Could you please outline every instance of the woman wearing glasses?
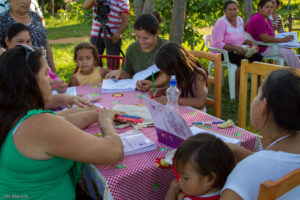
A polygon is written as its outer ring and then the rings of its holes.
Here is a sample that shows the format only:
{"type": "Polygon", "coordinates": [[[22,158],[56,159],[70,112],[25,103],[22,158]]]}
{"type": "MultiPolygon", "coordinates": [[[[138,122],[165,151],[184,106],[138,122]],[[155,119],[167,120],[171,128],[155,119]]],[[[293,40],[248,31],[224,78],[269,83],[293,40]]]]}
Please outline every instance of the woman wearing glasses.
{"type": "Polygon", "coordinates": [[[121,114],[114,111],[100,109],[99,113],[94,109],[84,112],[78,113],[76,118],[66,120],[61,117],[57,117],[55,113],[43,109],[45,104],[51,100],[51,91],[49,83],[48,70],[48,66],[42,50],[33,50],[25,45],[22,45],[6,51],[0,58],[0,167],[0,195],[13,195],[30,199],[75,199],[75,190],[76,184],[80,176],[80,162],[99,164],[111,164],[119,162],[123,159],[123,146],[119,136],[113,126],[113,122],[115,114],[121,114]],[[88,126],[97,121],[98,122],[104,137],[100,139],[86,133],[80,129],[88,126]]]}
{"type": "Polygon", "coordinates": [[[29,27],[32,41],[32,45],[36,47],[42,47],[46,50],[48,63],[52,71],[52,72],[56,73],[55,65],[54,64],[52,51],[50,45],[47,40],[47,35],[46,30],[41,21],[41,19],[38,14],[29,10],[30,8],[31,0],[7,0],[10,4],[10,9],[0,14],[0,55],[5,49],[3,48],[4,44],[4,34],[7,27],[14,23],[22,23],[29,27]]]}

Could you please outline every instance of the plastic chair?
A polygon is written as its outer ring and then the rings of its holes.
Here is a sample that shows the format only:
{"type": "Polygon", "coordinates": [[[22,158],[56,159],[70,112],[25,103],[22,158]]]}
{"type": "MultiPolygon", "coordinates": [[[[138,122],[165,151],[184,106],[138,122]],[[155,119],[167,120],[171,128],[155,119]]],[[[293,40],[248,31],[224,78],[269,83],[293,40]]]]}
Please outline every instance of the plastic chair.
{"type": "MultiPolygon", "coordinates": [[[[237,68],[237,65],[230,63],[230,62],[227,50],[215,48],[210,46],[211,38],[211,34],[208,34],[203,36],[205,46],[211,51],[218,52],[222,53],[223,55],[224,60],[221,63],[222,66],[228,68],[228,77],[229,85],[230,99],[236,100],[235,99],[235,72],[237,68]]],[[[208,71],[209,75],[211,73],[211,69],[215,67],[213,62],[210,61],[209,64],[208,71]]],[[[224,72],[223,75],[224,77],[224,72]]]]}
{"type": "Polygon", "coordinates": [[[258,197],[258,200],[274,200],[287,193],[292,189],[299,185],[300,185],[300,168],[299,168],[284,176],[278,180],[277,181],[273,181],[269,180],[262,183],[261,182],[260,189],[258,197]]]}
{"type": "MultiPolygon", "coordinates": [[[[248,60],[244,59],[241,63],[240,80],[239,96],[238,113],[238,126],[242,128],[246,129],[247,113],[247,104],[248,82],[248,78],[250,74],[251,76],[251,89],[250,104],[251,104],[255,96],[257,96],[258,86],[258,76],[264,76],[268,75],[271,71],[282,69],[282,67],[278,65],[276,65],[265,63],[257,62],[249,63],[248,60]]],[[[252,123],[251,119],[249,119],[249,127],[250,131],[254,132],[254,127],[252,123]]]]}
{"type": "Polygon", "coordinates": [[[284,66],[284,60],[283,58],[279,56],[279,45],[276,43],[266,43],[259,41],[254,40],[250,34],[246,32],[245,31],[245,35],[247,39],[252,41],[258,45],[270,47],[273,47],[273,54],[269,56],[264,56],[264,59],[273,60],[277,62],[276,64],[281,65],[279,66],[284,66]]]}
{"type": "Polygon", "coordinates": [[[221,58],[221,54],[212,54],[207,52],[199,51],[189,51],[191,54],[197,58],[202,58],[207,59],[214,64],[215,68],[215,70],[214,77],[210,76],[208,78],[208,83],[214,85],[214,90],[213,99],[207,97],[206,100],[206,105],[213,107],[214,111],[214,116],[221,118],[221,99],[222,79],[222,71],[221,58]]]}

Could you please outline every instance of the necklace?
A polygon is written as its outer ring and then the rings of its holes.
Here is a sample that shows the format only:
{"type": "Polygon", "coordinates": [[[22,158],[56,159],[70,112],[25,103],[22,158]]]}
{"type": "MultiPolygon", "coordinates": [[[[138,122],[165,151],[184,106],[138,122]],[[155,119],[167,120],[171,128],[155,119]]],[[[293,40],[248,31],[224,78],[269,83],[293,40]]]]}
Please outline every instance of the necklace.
{"type": "Polygon", "coordinates": [[[284,136],[283,136],[279,138],[274,141],[269,145],[268,146],[266,149],[267,149],[272,146],[278,142],[283,140],[292,135],[292,133],[289,134],[284,136]]]}

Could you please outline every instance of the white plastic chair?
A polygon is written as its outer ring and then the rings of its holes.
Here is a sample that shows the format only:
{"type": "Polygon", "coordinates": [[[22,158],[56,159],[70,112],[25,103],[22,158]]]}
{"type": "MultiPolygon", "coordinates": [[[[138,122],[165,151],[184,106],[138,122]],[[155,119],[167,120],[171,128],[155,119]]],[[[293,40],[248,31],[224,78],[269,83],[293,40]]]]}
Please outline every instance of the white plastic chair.
{"type": "Polygon", "coordinates": [[[264,59],[273,60],[277,62],[276,64],[281,65],[279,66],[284,66],[284,60],[283,58],[279,56],[279,45],[276,43],[266,43],[259,41],[254,40],[250,34],[246,32],[245,31],[245,36],[247,39],[252,41],[258,45],[265,46],[269,47],[267,46],[273,47],[273,54],[269,56],[264,56],[264,59]]]}
{"type": "MultiPolygon", "coordinates": [[[[230,99],[235,100],[235,72],[237,68],[237,65],[230,63],[227,50],[223,49],[214,48],[210,46],[211,36],[211,34],[206,34],[208,35],[204,35],[203,40],[204,38],[204,43],[205,45],[210,51],[219,52],[223,54],[224,59],[222,62],[222,66],[228,68],[228,77],[229,85],[230,99]]],[[[209,64],[208,71],[209,75],[211,73],[211,69],[214,68],[214,63],[210,61],[209,64]]],[[[224,69],[223,71],[223,78],[224,76],[224,69]]]]}

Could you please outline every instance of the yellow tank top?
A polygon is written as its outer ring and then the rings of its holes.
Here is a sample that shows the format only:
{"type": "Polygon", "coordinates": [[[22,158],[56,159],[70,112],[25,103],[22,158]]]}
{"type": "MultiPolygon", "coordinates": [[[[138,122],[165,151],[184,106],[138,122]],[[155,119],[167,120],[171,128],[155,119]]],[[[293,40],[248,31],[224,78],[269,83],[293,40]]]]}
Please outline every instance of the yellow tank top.
{"type": "Polygon", "coordinates": [[[78,72],[74,75],[78,81],[79,83],[79,85],[83,85],[94,84],[102,82],[102,78],[100,72],[100,67],[96,67],[91,74],[83,75],[85,74],[80,73],[80,71],[78,72]]]}

